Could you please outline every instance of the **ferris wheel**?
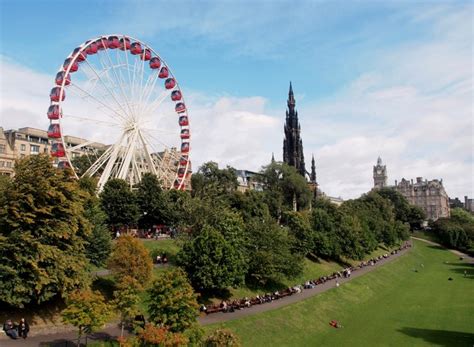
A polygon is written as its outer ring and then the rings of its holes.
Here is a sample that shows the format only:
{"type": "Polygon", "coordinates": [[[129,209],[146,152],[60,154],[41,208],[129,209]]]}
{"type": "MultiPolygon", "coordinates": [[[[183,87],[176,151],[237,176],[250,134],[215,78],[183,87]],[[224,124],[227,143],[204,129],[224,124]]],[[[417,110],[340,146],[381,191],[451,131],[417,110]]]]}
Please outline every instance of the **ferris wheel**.
{"type": "Polygon", "coordinates": [[[190,137],[189,118],[183,94],[176,79],[163,59],[149,46],[141,41],[128,36],[115,34],[95,38],[85,42],[73,50],[61,66],[56,75],[55,84],[50,93],[50,104],[47,114],[49,121],[48,136],[52,142],[50,152],[59,168],[71,168],[77,177],[78,171],[73,164],[73,156],[80,154],[90,157],[90,166],[82,175],[99,177],[98,186],[99,193],[110,178],[124,179],[132,186],[139,182],[144,173],[153,173],[159,178],[164,189],[185,189],[190,175],[190,137]],[[74,144],[66,134],[79,133],[87,139],[74,144]],[[97,142],[106,144],[101,151],[97,152],[97,142]]]}

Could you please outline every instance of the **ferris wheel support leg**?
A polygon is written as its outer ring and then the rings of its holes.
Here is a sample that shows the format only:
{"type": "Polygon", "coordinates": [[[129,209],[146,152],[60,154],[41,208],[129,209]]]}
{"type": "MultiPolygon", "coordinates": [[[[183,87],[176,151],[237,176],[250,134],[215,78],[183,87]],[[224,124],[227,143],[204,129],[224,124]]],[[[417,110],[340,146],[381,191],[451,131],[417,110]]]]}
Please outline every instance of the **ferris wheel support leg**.
{"type": "Polygon", "coordinates": [[[99,194],[102,191],[105,184],[108,180],[111,174],[111,172],[116,162],[118,154],[119,154],[121,146],[121,144],[124,140],[125,134],[122,134],[119,141],[114,145],[112,146],[113,148],[110,158],[99,180],[98,185],[98,190],[99,194]]]}

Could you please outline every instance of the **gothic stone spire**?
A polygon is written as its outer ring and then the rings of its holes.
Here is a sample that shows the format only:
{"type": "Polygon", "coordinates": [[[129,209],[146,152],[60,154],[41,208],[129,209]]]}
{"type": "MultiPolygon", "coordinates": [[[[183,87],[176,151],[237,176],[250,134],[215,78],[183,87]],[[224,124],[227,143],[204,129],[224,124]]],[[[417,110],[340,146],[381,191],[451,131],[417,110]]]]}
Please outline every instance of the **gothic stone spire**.
{"type": "Polygon", "coordinates": [[[313,183],[317,183],[316,180],[316,171],[314,155],[312,157],[311,165],[312,163],[311,167],[310,182],[313,183]]]}
{"type": "Polygon", "coordinates": [[[290,85],[287,104],[289,109],[286,112],[286,122],[284,127],[285,137],[283,144],[283,161],[287,164],[295,167],[300,174],[304,177],[306,173],[305,166],[302,141],[300,137],[300,125],[298,119],[298,114],[295,107],[295,101],[291,81],[290,85]]]}

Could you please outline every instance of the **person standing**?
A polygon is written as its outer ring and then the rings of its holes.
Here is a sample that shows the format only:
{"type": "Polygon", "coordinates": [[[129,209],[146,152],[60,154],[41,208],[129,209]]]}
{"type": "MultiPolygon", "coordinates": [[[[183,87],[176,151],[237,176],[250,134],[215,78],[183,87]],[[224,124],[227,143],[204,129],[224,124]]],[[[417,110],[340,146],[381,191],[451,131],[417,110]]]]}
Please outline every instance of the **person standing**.
{"type": "Polygon", "coordinates": [[[21,318],[18,327],[18,332],[19,336],[24,338],[25,339],[26,339],[29,331],[29,325],[24,318],[21,318]]]}

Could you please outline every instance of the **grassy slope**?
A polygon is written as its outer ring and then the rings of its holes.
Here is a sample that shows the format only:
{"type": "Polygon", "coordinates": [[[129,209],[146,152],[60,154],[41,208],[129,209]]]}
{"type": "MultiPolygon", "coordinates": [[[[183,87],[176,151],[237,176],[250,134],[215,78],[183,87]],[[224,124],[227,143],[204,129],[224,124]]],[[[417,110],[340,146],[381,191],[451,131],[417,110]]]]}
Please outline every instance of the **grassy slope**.
{"type": "Polygon", "coordinates": [[[463,269],[468,269],[468,265],[459,263],[456,256],[448,251],[416,241],[414,249],[408,254],[370,273],[342,286],[296,304],[272,311],[229,322],[222,325],[235,331],[241,338],[245,346],[415,346],[431,345],[450,346],[472,346],[474,342],[474,301],[472,297],[474,290],[474,271],[470,267],[471,274],[470,278],[463,278],[463,269]],[[340,321],[345,328],[335,329],[327,324],[333,319],[340,321]],[[452,277],[454,281],[448,281],[448,277],[452,277]]]}

